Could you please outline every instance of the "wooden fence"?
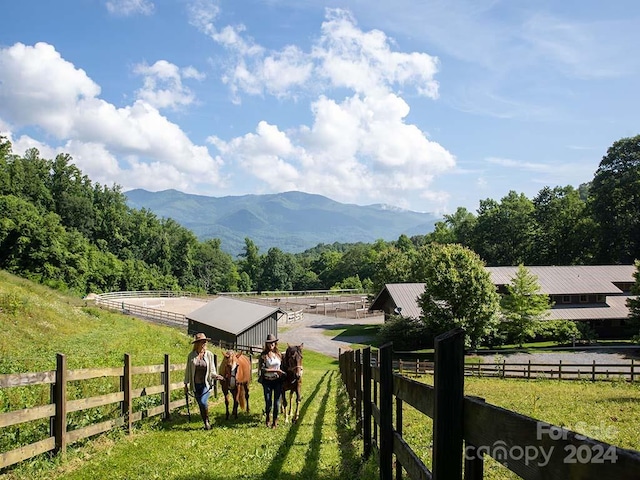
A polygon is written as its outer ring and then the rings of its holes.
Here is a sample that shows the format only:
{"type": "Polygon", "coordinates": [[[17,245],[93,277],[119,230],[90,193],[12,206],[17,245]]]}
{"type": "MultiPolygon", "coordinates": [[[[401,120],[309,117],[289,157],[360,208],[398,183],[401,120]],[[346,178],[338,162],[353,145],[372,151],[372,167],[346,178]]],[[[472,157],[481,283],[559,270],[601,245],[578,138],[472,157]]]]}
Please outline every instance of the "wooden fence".
{"type": "MultiPolygon", "coordinates": [[[[163,419],[168,419],[172,411],[187,404],[183,394],[178,399],[172,400],[172,392],[184,389],[183,374],[186,364],[170,364],[169,355],[164,355],[164,364],[145,366],[131,366],[131,356],[125,353],[123,366],[119,367],[67,370],[66,355],[58,354],[56,370],[44,372],[9,374],[0,374],[0,389],[42,385],[50,385],[50,403],[0,414],[0,429],[38,420],[49,418],[49,434],[47,438],[4,452],[0,453],[0,470],[27,459],[46,452],[64,453],[68,445],[115,428],[124,428],[127,433],[131,432],[133,423],[152,416],[161,415],[163,419]],[[70,400],[67,393],[68,383],[108,377],[120,378],[118,391],[93,397],[70,400]],[[69,429],[69,414],[115,404],[118,415],[113,418],[73,429],[69,429]],[[149,385],[141,385],[139,381],[134,381],[133,377],[146,374],[159,374],[159,382],[149,385]],[[143,402],[134,409],[134,399],[155,398],[154,402],[143,402]]],[[[257,372],[257,359],[252,358],[252,373],[257,372]]],[[[217,383],[214,383],[213,394],[217,396],[217,383]]],[[[143,383],[148,378],[142,377],[143,383]]],[[[215,359],[218,366],[217,355],[215,359]]]]}
{"type": "MultiPolygon", "coordinates": [[[[183,297],[196,298],[204,301],[212,299],[212,297],[207,297],[189,292],[161,291],[129,291],[125,292],[113,292],[101,294],[95,296],[95,304],[111,310],[120,311],[121,313],[131,315],[149,320],[166,325],[187,328],[188,322],[184,314],[176,313],[167,311],[161,308],[155,308],[147,307],[144,303],[142,306],[133,304],[127,301],[127,299],[134,298],[178,298],[183,297]]],[[[296,311],[292,311],[286,312],[286,323],[298,322],[304,318],[304,309],[301,308],[296,311]]]]}
{"type": "MultiPolygon", "coordinates": [[[[466,362],[463,367],[466,376],[513,378],[533,379],[538,378],[568,380],[622,380],[632,382],[638,381],[639,374],[638,365],[633,358],[629,362],[613,363],[597,363],[594,359],[593,363],[563,363],[560,359],[559,363],[536,363],[529,361],[525,363],[507,363],[504,359],[502,362],[484,363],[466,362]]],[[[415,376],[434,373],[434,362],[419,360],[405,360],[401,359],[393,359],[393,369],[402,375],[415,376]]]]}
{"type": "Polygon", "coordinates": [[[346,389],[352,401],[364,445],[364,454],[367,458],[373,449],[377,449],[381,480],[391,480],[394,476],[393,460],[395,455],[395,479],[401,480],[404,472],[413,480],[446,479],[480,480],[484,474],[484,455],[489,455],[526,480],[607,479],[626,480],[637,479],[640,471],[640,452],[622,449],[487,403],[476,397],[464,396],[464,331],[457,329],[435,338],[434,386],[427,385],[394,373],[392,344],[383,345],[378,352],[378,361],[372,360],[370,348],[341,353],[339,358],[340,372],[346,389]],[[403,437],[403,405],[404,401],[433,420],[432,469],[426,466],[403,437]],[[548,455],[545,464],[539,461],[539,455],[548,455]]]}

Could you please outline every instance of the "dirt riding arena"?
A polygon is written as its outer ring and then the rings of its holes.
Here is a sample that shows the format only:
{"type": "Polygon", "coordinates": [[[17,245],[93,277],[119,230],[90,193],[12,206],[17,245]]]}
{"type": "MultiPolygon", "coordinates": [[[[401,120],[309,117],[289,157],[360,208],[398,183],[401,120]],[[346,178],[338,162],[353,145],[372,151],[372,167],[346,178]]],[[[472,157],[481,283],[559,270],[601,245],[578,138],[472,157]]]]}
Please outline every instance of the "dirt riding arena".
{"type": "MultiPolygon", "coordinates": [[[[367,297],[362,295],[259,296],[234,295],[233,298],[279,308],[290,314],[279,322],[279,337],[281,342],[295,344],[304,343],[306,348],[337,358],[339,350],[348,349],[354,343],[358,343],[360,339],[327,334],[328,331],[334,330],[342,325],[375,324],[384,322],[384,316],[378,312],[373,314],[368,312],[367,297]]],[[[121,310],[126,313],[159,323],[186,328],[185,316],[203,306],[216,297],[203,298],[184,296],[159,296],[137,297],[130,294],[119,297],[115,294],[110,294],[108,299],[101,302],[108,302],[109,308],[121,310]]]]}

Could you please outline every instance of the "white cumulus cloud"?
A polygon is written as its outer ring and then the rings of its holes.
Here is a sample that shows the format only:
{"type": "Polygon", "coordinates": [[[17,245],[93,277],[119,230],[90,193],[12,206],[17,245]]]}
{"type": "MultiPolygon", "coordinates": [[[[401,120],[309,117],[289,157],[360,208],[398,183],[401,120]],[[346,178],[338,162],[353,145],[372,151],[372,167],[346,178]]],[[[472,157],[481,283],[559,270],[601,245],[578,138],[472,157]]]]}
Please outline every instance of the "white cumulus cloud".
{"type": "MultiPolygon", "coordinates": [[[[188,95],[184,89],[174,89],[172,94],[151,96],[153,89],[142,90],[148,96],[124,107],[118,107],[100,98],[100,87],[83,71],[61,57],[54,47],[45,43],[28,46],[19,43],[0,50],[0,117],[15,128],[36,127],[67,145],[69,154],[77,153],[91,178],[102,178],[107,170],[120,173],[117,178],[126,180],[121,184],[130,186],[137,181],[149,187],[153,184],[187,189],[203,183],[214,185],[220,182],[220,160],[212,158],[206,146],[195,145],[179,126],[161,114],[156,106],[168,106],[187,101],[188,95]],[[114,163],[117,158],[118,168],[114,163]]],[[[161,61],[149,67],[139,67],[148,78],[163,79],[180,86],[179,77],[199,78],[200,74],[194,69],[188,69],[181,73],[170,63],[161,61]]]]}

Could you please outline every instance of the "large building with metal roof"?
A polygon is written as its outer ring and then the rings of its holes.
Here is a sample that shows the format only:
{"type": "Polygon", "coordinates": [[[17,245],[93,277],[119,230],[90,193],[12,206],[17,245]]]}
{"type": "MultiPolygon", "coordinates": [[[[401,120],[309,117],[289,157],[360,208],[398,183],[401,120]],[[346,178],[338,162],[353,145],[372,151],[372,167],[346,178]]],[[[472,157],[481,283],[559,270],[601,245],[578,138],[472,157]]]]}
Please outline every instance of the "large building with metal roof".
{"type": "MultiPolygon", "coordinates": [[[[629,312],[626,302],[630,296],[634,281],[635,265],[606,265],[604,266],[527,266],[527,271],[536,276],[540,287],[540,293],[548,295],[553,304],[547,319],[552,320],[568,320],[586,322],[603,338],[624,336],[626,323],[629,312]]],[[[399,314],[406,317],[418,318],[422,315],[417,299],[424,291],[425,283],[400,283],[396,284],[386,284],[373,301],[369,309],[383,311],[387,320],[392,314],[399,314]]],[[[504,266],[500,267],[486,267],[499,293],[506,293],[506,285],[511,284],[518,270],[518,266],[504,266]]]]}
{"type": "Polygon", "coordinates": [[[282,316],[286,316],[286,312],[281,309],[226,297],[219,297],[185,316],[188,322],[188,334],[203,332],[214,341],[246,346],[262,346],[269,332],[277,336],[277,327],[278,321],[282,316]]]}

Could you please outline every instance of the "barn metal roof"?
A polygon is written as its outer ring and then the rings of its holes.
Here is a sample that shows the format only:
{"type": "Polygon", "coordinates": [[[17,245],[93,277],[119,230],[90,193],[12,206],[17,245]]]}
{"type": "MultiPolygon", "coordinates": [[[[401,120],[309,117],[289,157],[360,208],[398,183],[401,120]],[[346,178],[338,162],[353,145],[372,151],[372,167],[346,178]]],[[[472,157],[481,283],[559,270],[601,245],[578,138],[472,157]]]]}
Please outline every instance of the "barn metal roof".
{"type": "Polygon", "coordinates": [[[425,290],[425,283],[397,283],[393,284],[386,284],[384,288],[376,297],[369,308],[371,310],[381,310],[388,294],[392,299],[396,306],[402,308],[401,315],[405,317],[418,318],[422,315],[417,299],[425,290]]]}
{"type": "MultiPolygon", "coordinates": [[[[551,295],[591,294],[614,295],[619,295],[623,293],[613,282],[634,282],[635,265],[605,265],[603,266],[525,266],[531,274],[537,276],[540,287],[540,293],[551,295]]],[[[492,282],[496,285],[505,285],[511,283],[518,270],[518,266],[502,266],[500,267],[485,267],[490,274],[492,282]]]]}
{"type": "Polygon", "coordinates": [[[606,305],[600,304],[585,304],[569,306],[561,305],[556,305],[549,311],[548,320],[572,320],[576,321],[581,320],[618,319],[626,318],[630,312],[626,304],[627,300],[631,298],[636,298],[635,296],[621,295],[607,297],[606,301],[606,305]]]}
{"type": "Polygon", "coordinates": [[[280,309],[226,297],[219,297],[187,315],[186,318],[213,327],[217,329],[237,335],[243,332],[271,315],[275,312],[286,313],[280,309]]]}
{"type": "MultiPolygon", "coordinates": [[[[593,319],[626,318],[629,312],[626,302],[631,297],[624,294],[614,283],[629,283],[634,281],[635,265],[605,265],[603,266],[526,266],[527,270],[538,278],[541,293],[549,295],[579,295],[600,294],[606,296],[606,304],[556,304],[549,312],[548,319],[585,320],[593,319]]],[[[402,308],[401,314],[406,317],[419,318],[422,314],[416,298],[424,292],[425,283],[394,283],[385,285],[371,304],[370,310],[381,310],[389,296],[395,305],[402,308]]],[[[505,267],[486,267],[495,286],[510,284],[515,276],[518,266],[507,266],[505,267]]]]}

